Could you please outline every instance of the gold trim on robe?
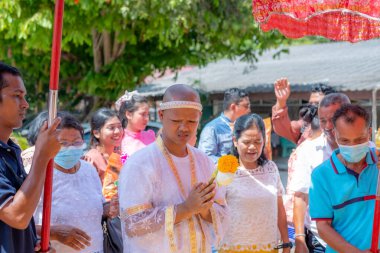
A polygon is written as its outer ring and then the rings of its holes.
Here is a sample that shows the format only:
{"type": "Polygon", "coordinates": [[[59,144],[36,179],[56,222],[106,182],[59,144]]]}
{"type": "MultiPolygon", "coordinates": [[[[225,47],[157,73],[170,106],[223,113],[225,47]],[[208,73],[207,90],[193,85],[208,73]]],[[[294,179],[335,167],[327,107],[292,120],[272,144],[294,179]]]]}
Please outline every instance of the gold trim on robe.
{"type": "Polygon", "coordinates": [[[197,241],[195,225],[193,218],[193,216],[191,216],[188,221],[189,230],[190,242],[190,247],[191,253],[197,253],[197,241]]]}
{"type": "Polygon", "coordinates": [[[148,203],[144,203],[146,204],[142,204],[138,205],[128,208],[123,211],[123,215],[126,217],[134,215],[141,212],[152,208],[153,207],[152,204],[148,203]]]}
{"type": "Polygon", "coordinates": [[[216,241],[219,242],[220,242],[221,238],[220,239],[218,224],[217,217],[214,207],[211,207],[210,209],[211,219],[212,217],[212,222],[216,237],[216,241]]]}
{"type": "Polygon", "coordinates": [[[165,231],[169,241],[170,251],[173,253],[177,252],[177,248],[175,244],[174,227],[174,206],[169,206],[165,211],[165,231]]]}

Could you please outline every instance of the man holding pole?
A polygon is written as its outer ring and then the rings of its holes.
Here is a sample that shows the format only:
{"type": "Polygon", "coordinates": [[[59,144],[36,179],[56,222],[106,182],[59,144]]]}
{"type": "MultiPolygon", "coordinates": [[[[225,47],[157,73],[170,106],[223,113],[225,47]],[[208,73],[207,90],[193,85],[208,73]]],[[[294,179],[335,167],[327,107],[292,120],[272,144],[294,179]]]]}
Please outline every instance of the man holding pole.
{"type": "Polygon", "coordinates": [[[336,111],[333,118],[335,137],[339,148],[333,151],[331,158],[327,160],[315,169],[312,174],[312,185],[310,189],[310,214],[312,219],[316,221],[319,235],[327,244],[326,253],[340,252],[351,253],[370,253],[376,196],[376,190],[378,175],[375,150],[371,148],[369,141],[371,132],[369,115],[361,106],[346,104],[336,111]]]}
{"type": "Polygon", "coordinates": [[[57,118],[49,129],[46,122],[44,125],[37,140],[35,152],[30,172],[27,178],[22,164],[20,155],[21,150],[10,138],[13,129],[21,127],[27,110],[29,106],[25,98],[26,92],[24,84],[19,71],[15,68],[0,62],[0,253],[17,253],[21,252],[25,253],[34,252],[39,249],[33,218],[32,217],[39,200],[43,187],[47,165],[50,159],[53,159],[55,155],[60,149],[60,145],[57,139],[57,133],[56,129],[61,121],[57,118]]]}

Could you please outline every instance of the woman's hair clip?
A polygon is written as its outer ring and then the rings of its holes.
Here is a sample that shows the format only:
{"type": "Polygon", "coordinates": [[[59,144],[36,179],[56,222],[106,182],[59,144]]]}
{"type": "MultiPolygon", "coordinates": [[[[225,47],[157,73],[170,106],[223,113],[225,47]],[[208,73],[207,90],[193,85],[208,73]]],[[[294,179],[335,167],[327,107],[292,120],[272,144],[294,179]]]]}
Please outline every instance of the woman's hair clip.
{"type": "Polygon", "coordinates": [[[139,94],[136,90],[131,92],[125,91],[124,95],[119,98],[115,103],[115,107],[117,111],[119,111],[121,107],[121,106],[124,102],[129,101],[132,99],[133,95],[137,95],[139,94]]]}

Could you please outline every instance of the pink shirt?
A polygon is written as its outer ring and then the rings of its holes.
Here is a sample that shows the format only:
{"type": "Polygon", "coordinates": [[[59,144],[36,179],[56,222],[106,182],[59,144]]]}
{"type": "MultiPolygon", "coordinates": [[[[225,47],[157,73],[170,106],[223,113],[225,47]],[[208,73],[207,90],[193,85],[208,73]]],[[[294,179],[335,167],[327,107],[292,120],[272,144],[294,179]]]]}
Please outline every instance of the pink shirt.
{"type": "Polygon", "coordinates": [[[121,145],[121,149],[123,154],[127,154],[129,158],[129,156],[130,156],[137,151],[150,144],[155,141],[155,134],[153,130],[144,131],[138,132],[132,132],[126,129],[124,131],[124,136],[121,145]]]}

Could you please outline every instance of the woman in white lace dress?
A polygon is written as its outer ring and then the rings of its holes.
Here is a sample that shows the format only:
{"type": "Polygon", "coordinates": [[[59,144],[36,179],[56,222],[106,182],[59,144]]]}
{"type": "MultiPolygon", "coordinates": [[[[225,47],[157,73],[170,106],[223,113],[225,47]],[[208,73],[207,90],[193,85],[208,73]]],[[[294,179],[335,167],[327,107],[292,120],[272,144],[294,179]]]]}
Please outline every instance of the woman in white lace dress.
{"type": "Polygon", "coordinates": [[[252,252],[259,253],[266,253],[279,252],[275,249],[278,245],[279,241],[278,230],[280,231],[283,249],[283,253],[290,253],[290,247],[287,229],[286,216],[282,200],[283,188],[277,167],[274,162],[267,160],[263,152],[265,140],[265,127],[262,118],[255,114],[243,115],[235,121],[233,136],[233,152],[239,159],[240,167],[236,173],[234,181],[226,187],[226,200],[230,210],[230,225],[223,239],[219,248],[219,253],[252,252]]]}
{"type": "MultiPolygon", "coordinates": [[[[58,138],[62,146],[54,161],[53,184],[51,219],[51,245],[57,252],[68,253],[99,253],[103,252],[103,237],[101,221],[104,212],[102,190],[100,179],[95,168],[90,164],[80,159],[83,154],[83,150],[85,146],[83,138],[83,130],[79,121],[69,114],[65,114],[62,118],[60,126],[61,130],[58,138]]],[[[43,201],[42,196],[34,216],[37,226],[37,232],[40,233],[42,218],[43,201]]]]}

